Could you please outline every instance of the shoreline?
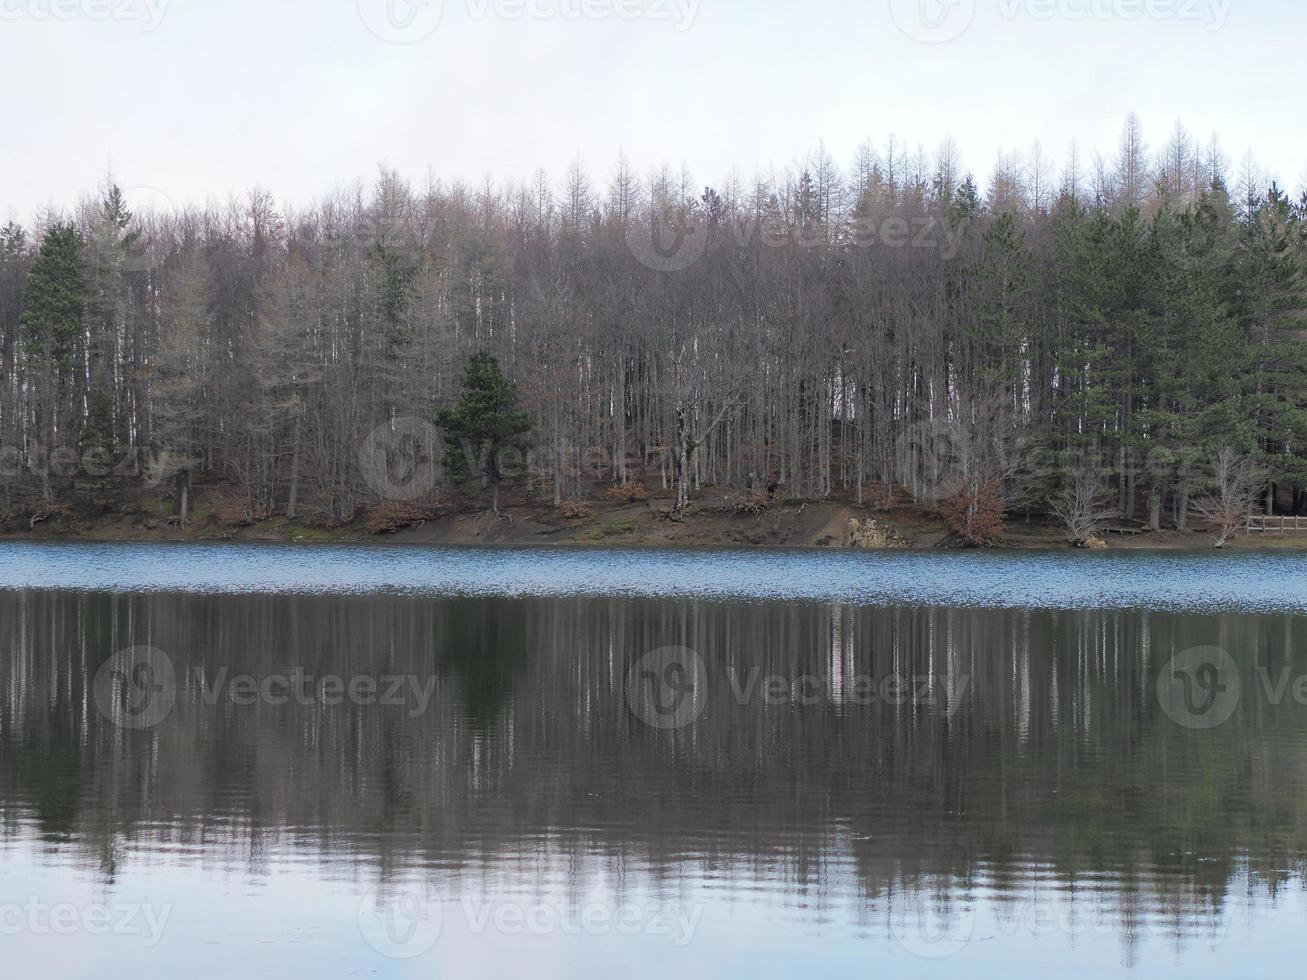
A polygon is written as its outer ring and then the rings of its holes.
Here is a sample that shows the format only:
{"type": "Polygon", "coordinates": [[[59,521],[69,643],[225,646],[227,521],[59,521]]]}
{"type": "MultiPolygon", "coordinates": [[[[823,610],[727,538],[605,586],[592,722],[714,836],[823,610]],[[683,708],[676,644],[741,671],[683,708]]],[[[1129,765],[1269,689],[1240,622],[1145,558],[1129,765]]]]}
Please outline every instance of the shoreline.
{"type": "MultiPolygon", "coordinates": [[[[999,546],[967,549],[956,543],[944,523],[927,511],[905,508],[883,511],[836,501],[776,503],[759,513],[738,514],[696,505],[677,522],[651,503],[590,502],[584,515],[569,519],[551,506],[529,503],[506,507],[504,519],[483,510],[453,511],[388,532],[376,533],[368,528],[366,515],[343,527],[325,528],[276,517],[249,524],[226,523],[200,511],[186,528],[179,528],[160,515],[137,512],[88,521],[59,516],[30,528],[16,520],[0,524],[0,540],[36,542],[347,544],[374,546],[401,545],[519,549],[542,548],[603,548],[653,550],[826,550],[1003,552],[1022,551],[1075,551],[1058,527],[1046,522],[1012,522],[999,546]],[[878,535],[888,538],[889,547],[868,547],[850,542],[849,521],[874,522],[878,535]]],[[[1164,530],[1157,533],[1133,529],[1134,534],[1103,534],[1109,552],[1147,551],[1214,552],[1215,535],[1205,532],[1164,530]]],[[[1227,543],[1226,551],[1307,549],[1307,535],[1242,535],[1227,543]]]]}

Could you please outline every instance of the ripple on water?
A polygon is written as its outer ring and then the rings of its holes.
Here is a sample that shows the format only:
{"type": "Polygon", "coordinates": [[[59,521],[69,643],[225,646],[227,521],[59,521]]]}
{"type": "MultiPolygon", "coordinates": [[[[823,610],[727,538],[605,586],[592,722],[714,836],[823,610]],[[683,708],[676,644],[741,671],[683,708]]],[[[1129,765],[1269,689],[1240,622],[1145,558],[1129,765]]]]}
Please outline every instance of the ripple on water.
{"type": "Polygon", "coordinates": [[[572,596],[684,597],[723,600],[840,602],[857,605],[955,606],[989,608],[1216,610],[1307,612],[1307,556],[1270,552],[1219,554],[1172,552],[1084,553],[1056,552],[990,553],[866,553],[803,551],[695,551],[418,548],[398,547],[142,544],[8,542],[0,545],[0,589],[269,594],[557,597],[572,596]]]}

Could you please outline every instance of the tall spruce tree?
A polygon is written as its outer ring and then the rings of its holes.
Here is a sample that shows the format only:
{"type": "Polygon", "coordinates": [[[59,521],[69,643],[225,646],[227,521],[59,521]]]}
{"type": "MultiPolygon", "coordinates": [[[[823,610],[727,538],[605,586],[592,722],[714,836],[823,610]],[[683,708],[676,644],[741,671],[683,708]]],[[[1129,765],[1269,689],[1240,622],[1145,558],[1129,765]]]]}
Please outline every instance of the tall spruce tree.
{"type": "MultiPolygon", "coordinates": [[[[1231,271],[1231,305],[1244,329],[1250,349],[1249,411],[1258,444],[1274,472],[1299,485],[1307,481],[1307,345],[1302,333],[1307,322],[1307,273],[1292,240],[1292,207],[1277,187],[1272,186],[1265,198],[1257,203],[1247,223],[1236,262],[1231,271]]],[[[1268,513],[1274,508],[1273,485],[1269,486],[1266,501],[1268,513]]]]}
{"type": "Polygon", "coordinates": [[[64,373],[72,368],[83,327],[82,319],[86,304],[86,285],[83,264],[83,239],[72,225],[56,224],[47,231],[29,273],[22,320],[28,353],[35,358],[45,359],[64,373]]]}
{"type": "Polygon", "coordinates": [[[75,486],[78,507],[86,516],[97,517],[112,512],[118,506],[120,488],[114,466],[116,440],[112,396],[106,383],[98,382],[92,389],[87,419],[79,441],[80,470],[75,486]]]}
{"type": "MultiPolygon", "coordinates": [[[[367,496],[356,448],[375,427],[453,406],[465,354],[485,348],[521,383],[520,406],[542,433],[540,502],[587,495],[604,483],[661,484],[684,506],[692,490],[712,485],[728,495],[763,483],[788,497],[892,500],[899,489],[923,503],[999,469],[1005,500],[1045,514],[1083,462],[1110,478],[1121,514],[1184,525],[1189,502],[1210,494],[1212,449],[1254,452],[1307,513],[1307,367],[1303,280],[1307,273],[1307,198],[1291,200],[1248,167],[1231,208],[1219,146],[1199,152],[1178,129],[1155,160],[1132,122],[1117,158],[1086,169],[1073,156],[1057,201],[1038,156],[1024,169],[1005,161],[984,195],[945,150],[933,166],[891,143],[882,156],[865,147],[848,182],[838,180],[826,159],[750,186],[733,179],[698,199],[692,261],[675,274],[648,269],[630,247],[642,212],[684,208],[701,184],[664,172],[644,186],[623,168],[605,197],[574,171],[561,198],[544,178],[512,192],[433,185],[417,195],[387,174],[370,202],[330,198],[286,219],[257,191],[246,208],[213,207],[177,214],[133,208],[112,187],[33,243],[16,226],[0,229],[0,443],[37,462],[33,451],[77,448],[96,384],[110,386],[117,436],[171,453],[182,513],[190,465],[245,501],[249,516],[285,512],[348,522],[367,496]],[[588,481],[578,446],[597,449],[604,469],[588,481]],[[958,436],[952,457],[924,448],[941,433],[958,436]]],[[[477,428],[451,407],[450,472],[495,485],[485,440],[459,445],[456,427],[477,428]]],[[[34,503],[33,464],[2,486],[7,511],[34,503]]]]}
{"type": "MultiPolygon", "coordinates": [[[[33,393],[31,410],[35,423],[35,436],[43,453],[51,454],[59,440],[73,437],[74,425],[81,413],[76,373],[78,355],[83,344],[86,285],[83,263],[83,239],[71,224],[55,224],[46,233],[28,275],[21,322],[33,393]]],[[[40,469],[45,502],[53,503],[48,456],[40,469]]]]}
{"type": "Polygon", "coordinates": [[[466,485],[478,474],[484,478],[491,492],[493,513],[500,516],[500,487],[504,452],[525,450],[532,425],[528,413],[518,410],[518,394],[516,386],[505,378],[496,356],[483,351],[472,354],[465,367],[459,399],[453,407],[439,412],[436,420],[446,442],[445,464],[447,472],[457,484],[466,485]]]}

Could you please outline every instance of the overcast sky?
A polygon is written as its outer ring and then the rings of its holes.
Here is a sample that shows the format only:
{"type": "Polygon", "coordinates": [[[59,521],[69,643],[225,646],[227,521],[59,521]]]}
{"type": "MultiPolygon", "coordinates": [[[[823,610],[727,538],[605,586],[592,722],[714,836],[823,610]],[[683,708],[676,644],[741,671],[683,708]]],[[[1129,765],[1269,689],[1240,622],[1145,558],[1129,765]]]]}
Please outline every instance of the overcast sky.
{"type": "Polygon", "coordinates": [[[842,165],[867,136],[881,146],[888,133],[932,149],[950,133],[983,182],[1000,150],[1026,151],[1036,139],[1060,164],[1074,136],[1086,151],[1113,151],[1127,112],[1139,112],[1151,147],[1159,147],[1178,119],[1204,138],[1215,129],[1235,161],[1252,147],[1265,170],[1298,189],[1307,173],[1307,129],[1302,122],[1302,99],[1307,90],[1307,4],[1300,0],[442,0],[19,0],[0,0],[0,213],[27,222],[42,205],[67,206],[99,184],[110,163],[116,180],[142,198],[199,202],[261,184],[291,204],[355,180],[370,181],[383,161],[420,183],[427,173],[472,181],[528,177],[540,166],[557,179],[578,155],[601,183],[621,148],[641,170],[660,162],[688,165],[700,183],[715,183],[735,164],[743,175],[792,165],[821,140],[842,165]]]}

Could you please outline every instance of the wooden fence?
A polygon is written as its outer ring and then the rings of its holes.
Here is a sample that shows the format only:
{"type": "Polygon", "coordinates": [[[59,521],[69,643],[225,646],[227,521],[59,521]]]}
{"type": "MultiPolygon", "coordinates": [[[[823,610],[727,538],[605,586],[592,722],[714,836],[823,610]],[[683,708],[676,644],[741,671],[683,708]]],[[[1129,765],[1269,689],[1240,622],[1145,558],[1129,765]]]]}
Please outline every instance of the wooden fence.
{"type": "Polygon", "coordinates": [[[1248,533],[1285,534],[1307,532],[1307,517],[1252,515],[1248,518],[1246,529],[1248,533]]]}

